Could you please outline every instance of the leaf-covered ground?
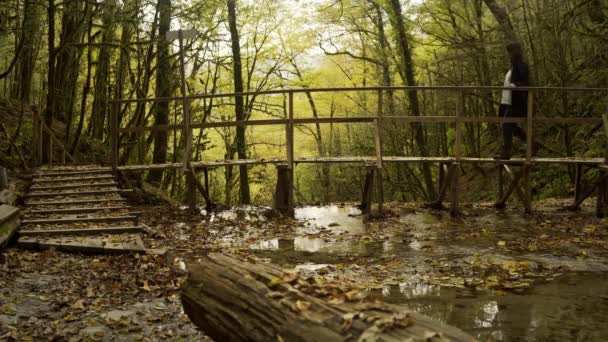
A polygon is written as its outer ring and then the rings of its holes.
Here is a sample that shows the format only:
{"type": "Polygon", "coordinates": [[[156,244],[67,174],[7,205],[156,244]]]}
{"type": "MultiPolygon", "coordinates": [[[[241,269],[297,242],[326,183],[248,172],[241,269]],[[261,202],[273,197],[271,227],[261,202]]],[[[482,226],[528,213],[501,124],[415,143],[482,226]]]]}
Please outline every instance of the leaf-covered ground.
{"type": "Polygon", "coordinates": [[[141,221],[149,227],[143,236],[146,247],[167,250],[166,255],[104,256],[70,254],[51,251],[35,252],[11,248],[0,252],[0,340],[126,340],[158,341],[171,340],[198,341],[206,339],[189,321],[182,311],[178,295],[179,286],[184,281],[188,265],[196,261],[198,255],[212,251],[252,254],[289,269],[296,269],[307,275],[323,275],[349,287],[367,290],[380,289],[390,285],[416,283],[491,292],[499,296],[508,293],[524,293],[537,284],[551,282],[575,271],[608,272],[608,233],[606,220],[597,220],[587,211],[572,213],[555,210],[562,203],[545,202],[533,216],[523,217],[517,209],[498,213],[486,206],[466,208],[466,216],[459,221],[450,221],[444,213],[427,211],[400,204],[390,204],[387,218],[364,223],[357,211],[347,206],[308,208],[309,217],[319,214],[324,220],[287,219],[278,217],[265,208],[244,208],[217,214],[206,214],[170,207],[140,207],[141,221]]]}

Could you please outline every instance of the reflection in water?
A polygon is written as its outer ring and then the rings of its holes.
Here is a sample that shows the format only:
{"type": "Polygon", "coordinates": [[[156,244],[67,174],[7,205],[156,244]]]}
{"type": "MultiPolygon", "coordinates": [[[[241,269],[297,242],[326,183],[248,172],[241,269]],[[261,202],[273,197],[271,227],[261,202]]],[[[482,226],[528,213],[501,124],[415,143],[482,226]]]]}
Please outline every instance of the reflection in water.
{"type": "Polygon", "coordinates": [[[575,273],[549,283],[537,285],[524,295],[507,293],[498,297],[491,292],[472,293],[469,289],[442,288],[414,282],[386,286],[380,290],[370,290],[371,295],[389,302],[402,305],[405,310],[416,311],[451,325],[456,326],[472,334],[480,340],[520,341],[529,340],[552,341],[566,341],[575,340],[608,341],[608,273],[575,273]]]}
{"type": "Polygon", "coordinates": [[[343,253],[364,254],[368,252],[368,249],[364,243],[353,241],[328,242],[318,238],[298,237],[294,239],[274,239],[255,242],[254,244],[250,245],[250,249],[255,250],[271,250],[290,251],[313,252],[336,253],[343,253]]]}
{"type": "Polygon", "coordinates": [[[366,232],[366,226],[362,219],[360,210],[352,206],[342,207],[335,205],[327,205],[329,206],[315,207],[316,206],[297,208],[295,210],[295,219],[308,221],[315,225],[327,228],[337,232],[346,231],[355,234],[360,234],[366,232]]]}

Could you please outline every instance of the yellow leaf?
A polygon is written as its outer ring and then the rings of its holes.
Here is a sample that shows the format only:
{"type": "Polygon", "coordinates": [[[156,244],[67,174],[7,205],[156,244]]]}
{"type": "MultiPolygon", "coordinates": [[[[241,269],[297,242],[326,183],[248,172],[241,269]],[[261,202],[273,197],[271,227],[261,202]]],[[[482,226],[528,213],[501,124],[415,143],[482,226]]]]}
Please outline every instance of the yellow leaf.
{"type": "Polygon", "coordinates": [[[296,304],[296,308],[300,311],[305,311],[309,309],[311,305],[311,303],[309,302],[297,300],[295,306],[296,304]]]}
{"type": "Polygon", "coordinates": [[[506,244],[506,242],[501,240],[502,241],[498,241],[497,244],[499,246],[505,246],[506,244]]]}
{"type": "Polygon", "coordinates": [[[584,228],[584,232],[588,233],[592,233],[596,231],[597,229],[597,227],[593,225],[590,225],[584,228]]]}
{"type": "Polygon", "coordinates": [[[151,288],[150,288],[148,283],[147,280],[144,280],[144,285],[143,283],[142,289],[146,291],[151,291],[151,288]]]}
{"type": "Polygon", "coordinates": [[[1,312],[7,315],[15,315],[17,310],[15,304],[9,303],[1,306],[0,307],[0,312],[1,312]]]}
{"type": "Polygon", "coordinates": [[[277,285],[281,284],[281,279],[275,277],[273,278],[268,282],[268,286],[271,287],[277,286],[277,285]]]}
{"type": "Polygon", "coordinates": [[[350,291],[345,293],[346,298],[349,300],[351,300],[357,296],[360,292],[357,290],[352,290],[350,291]]]}

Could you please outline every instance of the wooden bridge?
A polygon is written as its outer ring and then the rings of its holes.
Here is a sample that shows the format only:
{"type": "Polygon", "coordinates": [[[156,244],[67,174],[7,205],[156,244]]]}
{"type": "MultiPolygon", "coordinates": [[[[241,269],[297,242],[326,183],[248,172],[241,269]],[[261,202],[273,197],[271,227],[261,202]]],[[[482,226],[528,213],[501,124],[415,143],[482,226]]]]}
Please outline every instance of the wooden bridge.
{"type": "Polygon", "coordinates": [[[187,172],[189,194],[194,193],[197,187],[208,200],[208,184],[202,185],[198,183],[196,173],[203,170],[207,184],[209,169],[223,166],[276,164],[278,172],[278,182],[275,197],[275,207],[286,213],[293,213],[293,174],[295,165],[302,163],[348,163],[365,165],[367,170],[361,205],[366,213],[370,212],[375,187],[378,206],[381,211],[383,200],[382,174],[384,165],[390,163],[430,163],[439,165],[438,196],[432,205],[441,206],[445,199],[449,199],[452,214],[457,214],[459,206],[459,181],[460,165],[467,163],[495,163],[498,171],[498,192],[496,198],[496,207],[503,207],[513,192],[521,199],[527,213],[532,210],[530,175],[535,164],[565,164],[574,165],[576,170],[575,193],[572,209],[578,209],[581,203],[597,190],[597,216],[604,216],[608,200],[608,166],[605,155],[592,158],[536,158],[533,154],[534,128],[536,124],[569,124],[602,126],[608,139],[608,118],[605,114],[597,117],[547,117],[535,115],[534,99],[542,92],[554,92],[599,93],[605,96],[608,88],[520,87],[516,88],[465,86],[397,86],[391,87],[333,88],[312,88],[240,93],[195,95],[160,98],[120,99],[111,101],[111,154],[112,168],[116,171],[141,171],[159,169],[180,169],[187,172]],[[223,127],[269,126],[277,125],[285,127],[286,154],[281,157],[268,159],[206,160],[192,160],[193,130],[223,127]],[[306,124],[327,124],[332,123],[371,123],[374,127],[375,156],[301,158],[294,155],[294,126],[306,124]],[[432,123],[453,124],[455,129],[455,139],[451,155],[435,157],[425,156],[388,156],[383,154],[383,128],[396,122],[425,124],[432,123]],[[464,124],[479,123],[490,123],[499,124],[509,122],[526,124],[527,149],[525,157],[508,160],[496,160],[492,158],[472,158],[463,155],[462,129],[464,124]],[[204,99],[245,97],[263,95],[281,95],[287,98],[285,118],[276,119],[212,122],[192,122],[190,107],[192,101],[204,99]],[[365,92],[378,94],[375,115],[361,117],[301,118],[294,113],[294,94],[341,93],[347,92],[365,92]],[[155,164],[121,165],[118,158],[120,149],[125,147],[120,143],[123,134],[134,134],[139,137],[146,132],[180,131],[185,140],[184,159],[177,163],[155,164]],[[396,91],[447,91],[455,94],[458,100],[454,116],[384,116],[384,94],[396,91]],[[477,92],[492,92],[507,89],[530,92],[527,117],[510,118],[496,117],[475,117],[468,115],[465,106],[465,95],[477,92]],[[180,101],[183,108],[183,122],[179,124],[150,126],[123,127],[124,118],[123,114],[127,106],[134,103],[155,103],[164,101],[180,101]],[[598,179],[585,187],[582,183],[584,168],[595,168],[600,171],[598,179]]]}

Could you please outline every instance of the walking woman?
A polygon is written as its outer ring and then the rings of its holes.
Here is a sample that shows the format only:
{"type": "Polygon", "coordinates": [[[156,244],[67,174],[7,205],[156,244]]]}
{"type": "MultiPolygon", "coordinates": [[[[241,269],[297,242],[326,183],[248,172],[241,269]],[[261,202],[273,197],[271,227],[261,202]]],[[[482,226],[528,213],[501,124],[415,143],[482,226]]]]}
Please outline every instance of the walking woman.
{"type": "MultiPolygon", "coordinates": [[[[522,46],[518,43],[511,43],[506,47],[510,57],[511,69],[505,74],[504,87],[525,87],[529,86],[529,68],[523,59],[522,46]]],[[[502,98],[499,110],[499,115],[506,118],[513,117],[526,117],[527,113],[528,99],[528,91],[506,90],[502,91],[502,98]]],[[[496,155],[494,159],[510,159],[513,148],[513,135],[524,141],[526,140],[526,135],[523,129],[516,123],[503,123],[503,145],[496,155]]]]}

